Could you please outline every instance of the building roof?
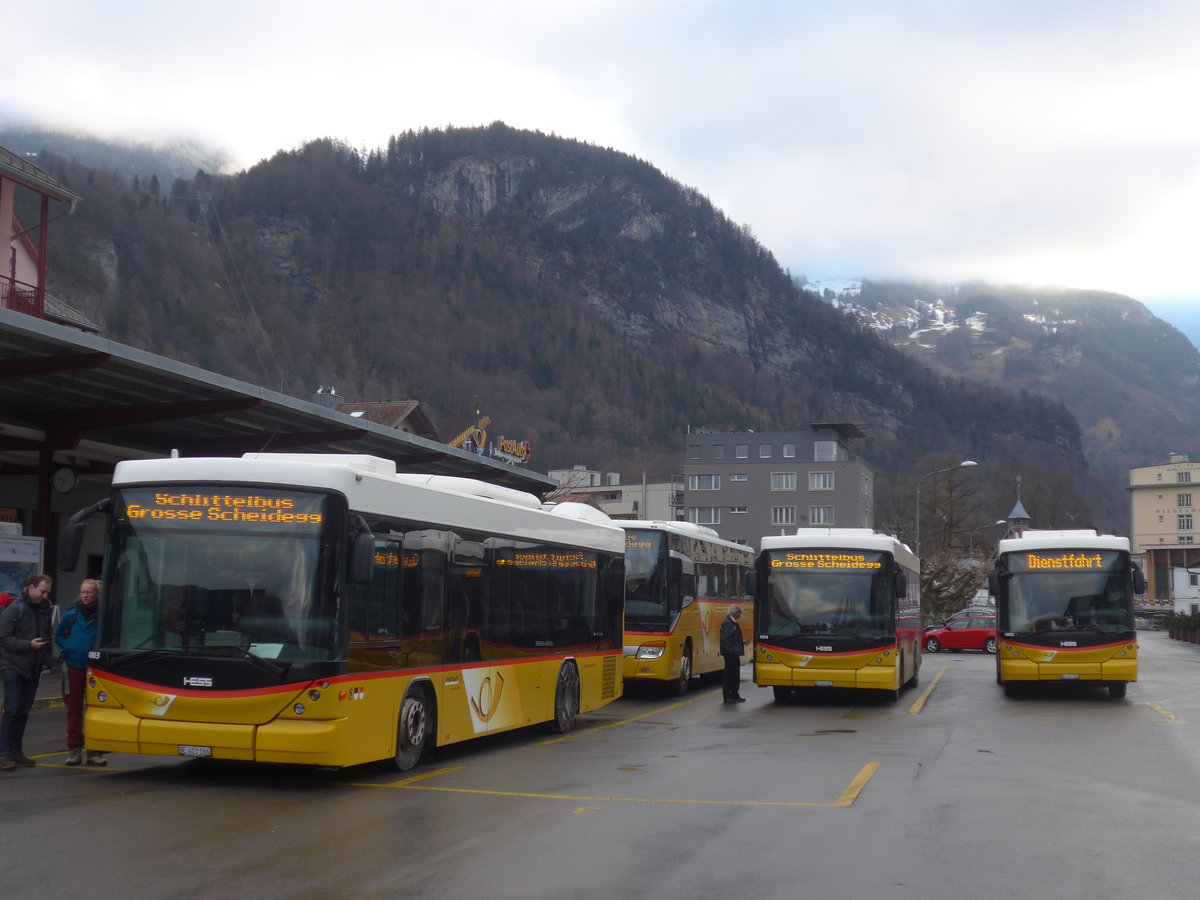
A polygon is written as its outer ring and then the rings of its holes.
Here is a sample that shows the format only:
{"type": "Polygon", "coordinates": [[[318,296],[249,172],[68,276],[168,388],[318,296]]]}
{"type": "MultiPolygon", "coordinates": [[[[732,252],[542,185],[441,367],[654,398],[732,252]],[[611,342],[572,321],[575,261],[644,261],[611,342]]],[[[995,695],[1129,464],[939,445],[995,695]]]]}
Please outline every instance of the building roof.
{"type": "Polygon", "coordinates": [[[6,469],[36,465],[37,451],[47,446],[71,454],[81,474],[107,472],[120,459],[165,456],[177,449],[182,456],[235,456],[254,451],[338,452],[368,454],[394,460],[401,471],[464,476],[544,495],[558,484],[545,476],[350,415],[11,310],[0,309],[0,460],[6,469]]]}
{"type": "Polygon", "coordinates": [[[439,440],[437,432],[429,418],[419,406],[419,401],[413,400],[343,403],[336,406],[335,411],[394,429],[403,429],[405,425],[415,434],[434,440],[439,440]]]}
{"type": "Polygon", "coordinates": [[[78,202],[81,198],[61,185],[40,168],[21,156],[3,147],[0,147],[0,176],[9,178],[33,190],[51,197],[61,202],[72,203],[78,202]]]}

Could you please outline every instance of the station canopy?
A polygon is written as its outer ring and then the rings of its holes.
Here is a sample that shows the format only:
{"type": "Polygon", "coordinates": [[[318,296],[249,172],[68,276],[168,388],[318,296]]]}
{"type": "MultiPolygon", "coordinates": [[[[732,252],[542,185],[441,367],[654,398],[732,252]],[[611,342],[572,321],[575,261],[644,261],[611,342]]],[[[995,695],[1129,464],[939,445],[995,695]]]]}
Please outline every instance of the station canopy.
{"type": "Polygon", "coordinates": [[[182,456],[239,456],[247,452],[362,453],[395,461],[399,471],[467,477],[543,495],[558,485],[546,476],[195,367],[8,309],[0,309],[0,472],[29,471],[46,464],[71,466],[80,474],[110,474],[117,460],[162,457],[177,451],[182,456]]]}

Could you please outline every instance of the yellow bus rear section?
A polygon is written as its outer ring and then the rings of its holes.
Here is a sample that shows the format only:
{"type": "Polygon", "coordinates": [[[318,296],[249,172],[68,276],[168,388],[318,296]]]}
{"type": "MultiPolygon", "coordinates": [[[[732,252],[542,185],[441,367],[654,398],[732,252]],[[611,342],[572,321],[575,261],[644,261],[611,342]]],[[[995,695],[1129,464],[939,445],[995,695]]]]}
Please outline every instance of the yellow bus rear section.
{"type": "MultiPolygon", "coordinates": [[[[98,673],[89,676],[85,733],[88,750],[185,757],[201,747],[211,758],[342,767],[393,757],[395,750],[398,711],[408,685],[422,682],[435,698],[438,746],[552,720],[559,670],[568,660],[555,657],[493,665],[482,664],[425,672],[363,672],[317,680],[285,690],[208,693],[197,691],[175,691],[98,673]]],[[[613,651],[570,657],[579,670],[579,712],[594,711],[621,695],[620,654],[613,651]]]]}

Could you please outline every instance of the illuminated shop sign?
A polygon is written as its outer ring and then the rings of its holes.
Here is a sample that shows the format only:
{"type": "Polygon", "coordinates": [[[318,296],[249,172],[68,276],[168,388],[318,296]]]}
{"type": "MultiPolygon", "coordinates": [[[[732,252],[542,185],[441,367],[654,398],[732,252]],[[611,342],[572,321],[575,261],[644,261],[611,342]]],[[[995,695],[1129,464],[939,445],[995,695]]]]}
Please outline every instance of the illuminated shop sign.
{"type": "Polygon", "coordinates": [[[771,568],[775,570],[867,571],[879,570],[883,568],[883,560],[879,554],[873,554],[849,552],[805,552],[796,551],[771,555],[771,568]]]}
{"type": "Polygon", "coordinates": [[[213,525],[290,527],[320,525],[324,521],[322,497],[315,495],[295,495],[251,492],[237,493],[228,491],[208,492],[131,491],[126,494],[125,517],[130,520],[152,522],[156,524],[189,523],[213,525]]]}

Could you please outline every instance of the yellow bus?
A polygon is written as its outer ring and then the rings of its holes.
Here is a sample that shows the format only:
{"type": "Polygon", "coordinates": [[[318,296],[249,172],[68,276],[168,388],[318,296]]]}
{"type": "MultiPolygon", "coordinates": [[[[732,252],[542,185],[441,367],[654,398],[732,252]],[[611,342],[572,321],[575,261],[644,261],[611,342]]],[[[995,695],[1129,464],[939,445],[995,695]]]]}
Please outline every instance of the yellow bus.
{"type": "Polygon", "coordinates": [[[111,498],[72,517],[65,556],[71,560],[90,513],[109,512],[97,648],[91,654],[85,729],[88,750],[342,767],[389,758],[406,771],[439,746],[542,722],[561,732],[572,728],[577,714],[599,708],[620,696],[624,532],[602,513],[577,502],[545,507],[531,494],[458,477],[397,474],[393,462],[362,455],[249,454],[241,459],[168,459],[121,462],[116,468],[111,498]]]}
{"type": "Polygon", "coordinates": [[[1056,531],[1026,530],[1021,536],[999,541],[996,564],[989,576],[989,590],[996,599],[998,640],[997,681],[1009,697],[1022,685],[1060,683],[1106,686],[1112,699],[1125,698],[1128,684],[1137,680],[1137,644],[1133,604],[1134,595],[1145,592],[1145,576],[1131,559],[1129,539],[1087,530],[1056,531]]]}
{"type": "Polygon", "coordinates": [[[754,553],[750,547],[724,540],[713,529],[685,522],[622,520],[626,536],[625,559],[626,590],[624,644],[624,679],[664,683],[676,696],[686,694],[693,677],[722,670],[724,662],[719,652],[719,628],[731,605],[744,606],[742,626],[748,642],[752,600],[743,590],[744,577],[753,563],[754,553]]]}
{"type": "Polygon", "coordinates": [[[755,595],[754,683],[772,687],[779,703],[794,698],[800,689],[842,688],[884,691],[891,700],[898,700],[903,686],[917,683],[921,659],[919,560],[907,546],[890,535],[878,534],[868,528],[800,528],[795,535],[764,537],[750,586],[755,595]]]}

